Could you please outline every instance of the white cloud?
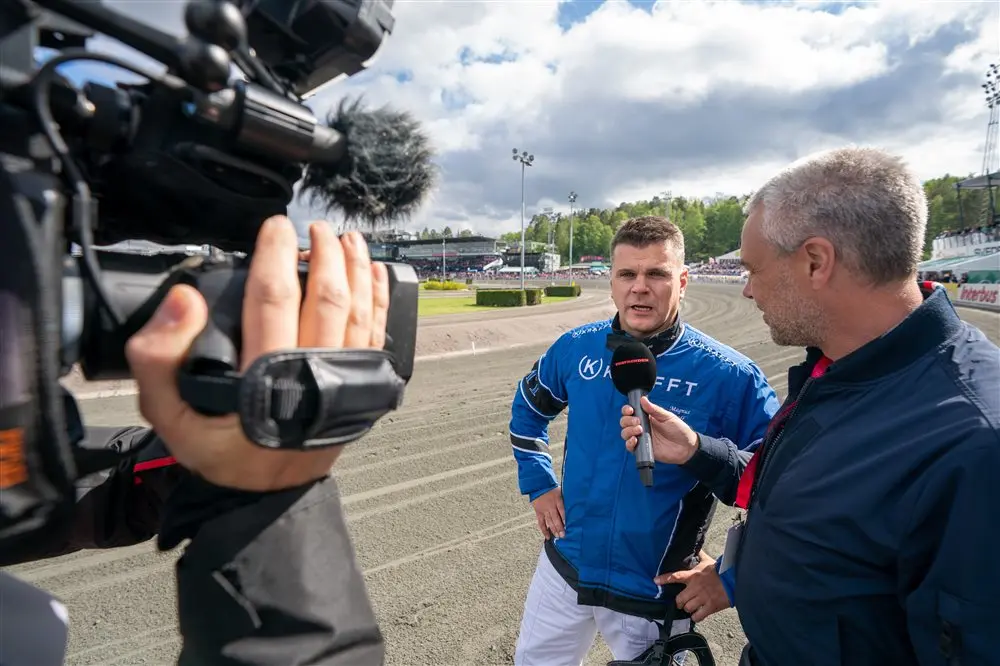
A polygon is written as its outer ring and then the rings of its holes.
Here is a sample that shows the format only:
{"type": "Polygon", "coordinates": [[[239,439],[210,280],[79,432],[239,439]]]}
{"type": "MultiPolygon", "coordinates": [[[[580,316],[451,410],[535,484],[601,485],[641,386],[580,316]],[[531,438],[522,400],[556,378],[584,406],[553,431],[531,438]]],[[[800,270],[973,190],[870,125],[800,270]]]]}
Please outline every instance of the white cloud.
{"type": "MultiPolygon", "coordinates": [[[[987,63],[1000,61],[1000,11],[996,3],[901,0],[853,5],[672,0],[643,9],[624,2],[532,0],[401,0],[395,4],[396,27],[366,73],[321,91],[309,104],[322,112],[343,96],[363,92],[370,101],[409,109],[424,122],[441,154],[442,186],[410,226],[465,227],[492,234],[520,228],[520,175],[509,155],[513,146],[536,154],[526,180],[527,216],[547,205],[567,210],[566,193],[575,189],[581,206],[606,206],[670,190],[676,195],[701,196],[749,191],[778,167],[815,150],[847,143],[874,143],[901,152],[924,178],[979,170],[987,114],[980,88],[987,63]]],[[[174,11],[159,24],[180,30],[181,3],[119,0],[114,5],[140,18],[174,11]]],[[[297,215],[320,216],[296,206],[297,215]]]]}
{"type": "Polygon", "coordinates": [[[578,190],[581,204],[604,206],[670,189],[676,194],[698,196],[750,190],[775,168],[813,150],[850,142],[874,143],[901,151],[924,177],[977,170],[980,165],[986,110],[977,91],[986,64],[999,52],[996,6],[984,3],[923,3],[905,0],[820,11],[815,3],[779,4],[716,2],[665,2],[648,12],[624,2],[606,2],[566,31],[559,28],[558,4],[547,2],[447,3],[456,10],[443,12],[441,3],[410,2],[399,5],[398,28],[376,59],[373,73],[409,71],[413,79],[401,84],[390,76],[348,82],[320,99],[364,90],[373,99],[407,107],[424,119],[442,151],[446,177],[442,191],[414,226],[442,226],[462,218],[481,231],[496,232],[519,227],[519,173],[508,157],[511,146],[535,152],[538,163],[528,171],[528,215],[548,204],[566,209],[565,191],[578,190]],[[516,55],[463,65],[457,61],[463,48],[479,56],[516,55]],[[449,109],[442,99],[450,94],[469,101],[467,106],[449,109]],[[715,134],[733,138],[737,145],[721,146],[715,134]],[[711,117],[726,127],[705,123],[711,117]]]}

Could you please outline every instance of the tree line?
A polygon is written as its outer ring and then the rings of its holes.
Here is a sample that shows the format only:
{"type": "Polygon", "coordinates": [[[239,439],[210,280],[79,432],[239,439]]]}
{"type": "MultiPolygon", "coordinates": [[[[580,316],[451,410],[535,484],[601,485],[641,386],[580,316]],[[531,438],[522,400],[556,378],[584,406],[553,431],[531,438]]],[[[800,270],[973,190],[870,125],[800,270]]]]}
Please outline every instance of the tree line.
{"type": "MultiPolygon", "coordinates": [[[[666,216],[680,228],[685,238],[687,262],[694,263],[727,253],[739,247],[741,230],[745,219],[743,208],[750,195],[720,196],[702,199],[675,197],[668,201],[657,196],[647,200],[628,203],[624,202],[613,208],[592,208],[575,211],[573,217],[573,254],[576,261],[582,256],[608,256],[611,239],[619,224],[630,218],[648,215],[666,216]]],[[[925,259],[930,257],[931,242],[942,232],[974,227],[985,223],[984,212],[989,210],[988,190],[962,190],[961,200],[954,184],[967,177],[946,175],[924,182],[929,208],[929,216],[925,241],[925,259]]],[[[525,237],[528,242],[553,243],[565,262],[569,260],[570,215],[557,213],[550,216],[536,213],[525,227],[525,237]]],[[[473,231],[463,230],[456,235],[448,226],[441,230],[425,228],[418,234],[422,238],[433,239],[470,237],[473,231]]],[[[500,240],[516,244],[520,239],[520,230],[501,235],[500,240]]]]}

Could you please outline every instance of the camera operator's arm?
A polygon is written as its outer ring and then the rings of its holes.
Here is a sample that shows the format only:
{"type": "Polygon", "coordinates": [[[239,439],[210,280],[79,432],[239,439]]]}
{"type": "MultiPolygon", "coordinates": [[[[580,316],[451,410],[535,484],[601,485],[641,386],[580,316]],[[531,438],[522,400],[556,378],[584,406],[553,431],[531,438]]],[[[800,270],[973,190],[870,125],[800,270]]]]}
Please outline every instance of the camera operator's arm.
{"type": "Polygon", "coordinates": [[[130,546],[149,540],[159,532],[165,500],[181,478],[190,475],[175,463],[159,438],[148,428],[133,426],[124,428],[102,427],[87,428],[82,450],[95,456],[106,457],[110,454],[120,458],[117,465],[82,477],[77,482],[76,509],[69,532],[53,531],[53,540],[46,542],[32,542],[31,547],[5,548],[0,556],[0,567],[64,555],[83,549],[100,549],[130,546]]]}
{"type": "MultiPolygon", "coordinates": [[[[139,387],[140,409],[178,461],[193,473],[168,500],[159,541],[164,550],[191,539],[177,566],[180,624],[183,643],[180,664],[329,665],[382,663],[383,642],[352,547],[330,471],[341,447],[304,452],[272,450],[254,445],[245,438],[236,415],[208,419],[193,411],[179,396],[175,379],[179,364],[208,319],[205,302],[195,290],[180,285],[172,289],[149,325],[129,340],[126,354],[139,387]]],[[[309,276],[303,304],[297,274],[297,235],[287,218],[273,218],[262,226],[253,257],[244,297],[242,369],[265,353],[298,347],[383,348],[388,306],[388,276],[384,265],[370,263],[366,242],[359,233],[346,234],[341,241],[327,224],[313,225],[309,276]]]]}
{"type": "Polygon", "coordinates": [[[123,454],[135,450],[134,454],[125,458],[114,468],[92,474],[78,481],[77,513],[69,547],[73,550],[85,548],[111,548],[133,545],[150,539],[159,532],[162,518],[163,506],[171,492],[188,473],[176,463],[161,441],[149,428],[135,426],[124,428],[106,428],[92,427],[87,429],[87,438],[91,444],[103,442],[103,446],[123,454]]]}

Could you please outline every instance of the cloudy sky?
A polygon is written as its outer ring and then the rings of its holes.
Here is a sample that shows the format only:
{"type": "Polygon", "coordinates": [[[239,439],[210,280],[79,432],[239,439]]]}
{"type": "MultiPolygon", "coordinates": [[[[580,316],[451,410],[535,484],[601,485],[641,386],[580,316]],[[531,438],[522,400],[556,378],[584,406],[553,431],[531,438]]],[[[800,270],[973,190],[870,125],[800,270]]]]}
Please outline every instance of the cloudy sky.
{"type": "MultiPolygon", "coordinates": [[[[444,227],[494,234],[520,229],[520,165],[510,159],[513,147],[534,153],[536,162],[526,173],[525,195],[527,216],[548,206],[568,211],[567,193],[577,191],[578,205],[603,207],[671,191],[676,197],[747,193],[777,167],[813,151],[846,143],[876,144],[903,154],[923,178],[980,171],[988,112],[981,87],[988,63],[1000,61],[1000,3],[908,0],[846,3],[674,0],[649,1],[551,0],[396,0],[396,27],[365,73],[325,88],[308,102],[320,114],[343,97],[364,93],[372,104],[388,103],[409,110],[425,123],[439,153],[440,185],[407,228],[444,227]]],[[[179,0],[115,0],[110,6],[180,34],[183,5],[179,0]]],[[[298,204],[291,211],[298,222],[324,216],[298,204]]]]}

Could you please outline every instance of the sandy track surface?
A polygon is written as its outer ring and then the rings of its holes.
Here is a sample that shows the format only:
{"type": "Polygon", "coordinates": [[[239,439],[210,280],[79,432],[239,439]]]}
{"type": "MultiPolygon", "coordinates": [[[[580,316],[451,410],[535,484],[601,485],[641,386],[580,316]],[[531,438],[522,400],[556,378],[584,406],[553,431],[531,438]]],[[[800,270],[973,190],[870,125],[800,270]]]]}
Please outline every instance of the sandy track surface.
{"type": "MultiPolygon", "coordinates": [[[[615,311],[604,282],[585,285],[580,297],[572,300],[515,309],[498,307],[495,312],[476,311],[469,314],[433,315],[420,318],[416,343],[416,358],[433,358],[451,354],[473,354],[493,348],[538,343],[554,339],[559,333],[584,323],[609,316],[615,311]]],[[[105,398],[134,394],[135,388],[132,380],[105,380],[87,382],[77,365],[61,382],[80,398],[105,398]]]]}
{"type": "MultiPolygon", "coordinates": [[[[394,666],[510,664],[524,598],[541,543],[530,506],[517,492],[515,469],[507,436],[510,400],[515,384],[546,345],[532,345],[508,351],[419,362],[402,409],[382,421],[371,435],[349,447],[335,468],[361,565],[388,644],[387,663],[394,666]]],[[[179,552],[157,553],[150,543],[115,551],[92,551],[11,568],[16,574],[53,592],[68,604],[72,624],[68,664],[172,664],[178,651],[172,569],[179,552]]],[[[692,285],[683,315],[691,323],[755,358],[783,397],[786,366],[801,359],[801,351],[773,346],[753,304],[741,298],[739,288],[723,285],[692,285]]],[[[744,640],[734,610],[726,610],[699,626],[713,644],[719,666],[734,666],[744,640]]],[[[82,401],[88,423],[118,424],[138,421],[133,397],[82,401]]],[[[1000,314],[962,309],[962,315],[996,340],[1000,337],[1000,314]]],[[[708,551],[719,555],[732,510],[721,506],[709,536],[708,551]]],[[[559,469],[566,416],[559,417],[552,426],[554,466],[559,469]]],[[[588,666],[603,665],[612,657],[599,637],[587,660],[588,666]]]]}

